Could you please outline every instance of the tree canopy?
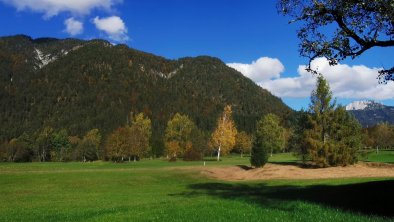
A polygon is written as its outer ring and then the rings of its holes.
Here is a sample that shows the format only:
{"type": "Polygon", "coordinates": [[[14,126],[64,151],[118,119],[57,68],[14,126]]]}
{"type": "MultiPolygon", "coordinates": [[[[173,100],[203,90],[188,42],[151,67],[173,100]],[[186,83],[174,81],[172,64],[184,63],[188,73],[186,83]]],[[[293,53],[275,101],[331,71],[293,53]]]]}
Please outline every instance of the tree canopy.
{"type": "MultiPolygon", "coordinates": [[[[277,7],[279,12],[293,18],[292,22],[302,21],[304,23],[298,31],[298,36],[300,40],[300,54],[312,60],[318,57],[324,57],[328,59],[331,65],[335,65],[341,60],[348,58],[354,59],[373,47],[390,47],[394,46],[394,4],[392,0],[322,0],[318,1],[314,0],[279,0],[277,7]]],[[[380,77],[382,81],[394,80],[394,67],[380,70],[380,77]]],[[[317,73],[315,70],[311,70],[309,65],[309,71],[317,73]]]]}
{"type": "Polygon", "coordinates": [[[270,151],[272,156],[272,152],[279,150],[283,147],[285,142],[283,134],[284,134],[284,128],[280,124],[280,118],[276,115],[271,113],[264,116],[257,124],[257,129],[255,139],[254,138],[252,149],[250,161],[252,166],[257,167],[263,167],[267,163],[268,159],[268,152],[270,151]]]}
{"type": "Polygon", "coordinates": [[[232,150],[235,145],[236,141],[237,130],[234,122],[232,116],[232,109],[230,105],[226,105],[222,114],[218,119],[216,128],[214,131],[211,136],[211,146],[217,150],[217,159],[219,162],[220,158],[220,154],[227,154],[232,150]]]}
{"type": "Polygon", "coordinates": [[[266,115],[257,123],[257,130],[256,135],[261,138],[262,142],[261,142],[265,149],[270,150],[271,155],[272,157],[272,153],[279,151],[283,148],[285,144],[284,133],[284,129],[280,124],[280,118],[276,115],[271,113],[266,115]]]}
{"type": "Polygon", "coordinates": [[[183,155],[186,151],[192,149],[193,144],[191,140],[193,131],[196,127],[193,121],[187,116],[176,113],[172,119],[168,121],[166,130],[165,131],[165,136],[164,141],[167,153],[170,157],[175,159],[179,156],[183,155]]]}

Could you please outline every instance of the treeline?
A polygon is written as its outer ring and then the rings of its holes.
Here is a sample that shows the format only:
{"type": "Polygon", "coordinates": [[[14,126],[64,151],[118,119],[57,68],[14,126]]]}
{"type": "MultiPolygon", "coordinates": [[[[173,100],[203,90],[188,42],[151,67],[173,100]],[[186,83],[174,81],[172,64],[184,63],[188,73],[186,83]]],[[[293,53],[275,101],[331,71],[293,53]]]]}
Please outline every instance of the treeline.
{"type": "Polygon", "coordinates": [[[81,138],[77,136],[69,136],[67,130],[64,129],[57,131],[50,127],[46,127],[41,131],[37,132],[32,135],[29,135],[25,133],[18,137],[4,142],[0,146],[0,161],[7,162],[27,162],[36,161],[40,162],[55,161],[91,161],[100,159],[103,157],[104,151],[101,146],[102,140],[101,135],[98,129],[93,129],[89,131],[81,138]]]}
{"type": "MultiPolygon", "coordinates": [[[[201,160],[205,157],[215,155],[217,159],[232,152],[242,155],[246,153],[251,155],[251,165],[258,167],[264,166],[271,154],[281,152],[294,152],[303,162],[323,167],[354,164],[357,160],[358,152],[363,148],[387,149],[394,147],[394,126],[386,124],[380,124],[370,128],[362,129],[356,119],[341,106],[337,106],[333,100],[328,83],[323,77],[319,77],[316,88],[312,93],[310,106],[308,111],[301,111],[292,119],[282,118],[272,113],[263,116],[256,124],[256,131],[252,134],[238,130],[233,117],[232,106],[226,104],[212,131],[207,131],[200,128],[188,115],[177,113],[167,122],[164,134],[161,138],[164,148],[163,156],[170,161],[181,159],[190,161],[201,160]]],[[[143,158],[155,158],[151,119],[143,113],[134,114],[131,112],[127,118],[126,124],[109,133],[108,136],[103,136],[99,129],[91,129],[81,137],[69,135],[66,129],[56,131],[52,127],[47,127],[30,135],[24,133],[18,137],[2,143],[0,147],[0,161],[18,162],[39,161],[87,161],[104,160],[116,162],[133,161],[138,161],[143,158]]]]}
{"type": "Polygon", "coordinates": [[[375,126],[363,129],[363,143],[366,149],[370,148],[371,149],[393,149],[394,147],[394,125],[393,125],[386,123],[380,123],[375,126]]]}
{"type": "MultiPolygon", "coordinates": [[[[65,128],[56,132],[52,127],[47,127],[42,130],[31,135],[25,133],[18,137],[5,142],[0,145],[0,161],[17,162],[25,162],[36,161],[40,162],[55,161],[65,162],[68,161],[83,161],[108,160],[116,162],[131,161],[136,161],[146,157],[153,157],[152,148],[152,124],[150,118],[141,113],[134,115],[131,112],[128,124],[115,130],[104,139],[98,129],[93,129],[89,131],[81,138],[77,136],[70,136],[65,128]]],[[[210,135],[197,127],[195,123],[186,115],[176,114],[168,121],[164,137],[162,138],[165,145],[165,155],[170,161],[174,161],[180,158],[187,160],[201,160],[205,156],[214,152],[218,154],[218,159],[220,154],[225,155],[233,150],[242,154],[250,151],[252,142],[252,138],[245,132],[237,132],[232,116],[231,106],[226,106],[221,118],[219,118],[216,130],[210,135]]]]}

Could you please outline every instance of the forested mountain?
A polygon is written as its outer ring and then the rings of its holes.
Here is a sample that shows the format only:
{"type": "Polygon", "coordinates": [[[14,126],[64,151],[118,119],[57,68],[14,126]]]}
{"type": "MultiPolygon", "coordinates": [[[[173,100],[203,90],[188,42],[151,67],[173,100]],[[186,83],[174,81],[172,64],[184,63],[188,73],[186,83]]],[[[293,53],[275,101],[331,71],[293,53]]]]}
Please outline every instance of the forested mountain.
{"type": "Polygon", "coordinates": [[[113,130],[127,123],[130,112],[136,113],[143,112],[152,119],[153,131],[153,145],[156,153],[160,154],[163,131],[168,120],[177,112],[188,115],[198,127],[207,132],[212,131],[216,124],[216,120],[226,104],[233,105],[234,119],[238,128],[250,132],[254,131],[256,121],[266,114],[271,112],[286,118],[293,113],[282,101],[218,59],[206,56],[171,60],[132,49],[125,45],[113,45],[103,40],[86,41],[74,39],[61,40],[49,38],[33,39],[27,36],[20,35],[0,38],[0,140],[8,140],[24,133],[32,134],[46,126],[58,129],[66,129],[70,135],[84,135],[89,129],[99,128],[104,137],[113,130]]]}
{"type": "Polygon", "coordinates": [[[352,113],[360,123],[364,127],[372,127],[380,123],[385,123],[394,124],[394,107],[390,106],[386,106],[380,103],[372,101],[356,101],[346,106],[347,111],[352,113]]]}

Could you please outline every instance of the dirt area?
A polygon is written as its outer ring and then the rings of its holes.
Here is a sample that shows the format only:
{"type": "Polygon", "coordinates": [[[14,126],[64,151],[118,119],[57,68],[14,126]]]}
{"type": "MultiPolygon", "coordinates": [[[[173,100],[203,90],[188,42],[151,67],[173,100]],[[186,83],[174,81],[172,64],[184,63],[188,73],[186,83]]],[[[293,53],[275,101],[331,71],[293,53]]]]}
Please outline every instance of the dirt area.
{"type": "Polygon", "coordinates": [[[318,169],[305,168],[295,165],[267,164],[262,168],[255,169],[244,166],[221,167],[205,168],[201,168],[201,174],[215,179],[232,181],[247,180],[284,179],[318,179],[341,178],[379,177],[394,177],[394,164],[364,163],[360,163],[355,165],[343,167],[317,168],[318,169]]]}

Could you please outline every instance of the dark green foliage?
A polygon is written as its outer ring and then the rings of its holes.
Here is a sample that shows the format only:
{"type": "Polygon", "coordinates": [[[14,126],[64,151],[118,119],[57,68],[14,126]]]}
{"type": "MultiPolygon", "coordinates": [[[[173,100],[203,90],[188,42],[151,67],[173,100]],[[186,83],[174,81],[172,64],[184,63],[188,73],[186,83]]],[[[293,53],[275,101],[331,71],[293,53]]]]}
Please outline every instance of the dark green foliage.
{"type": "Polygon", "coordinates": [[[258,135],[256,135],[256,137],[253,143],[251,152],[251,156],[250,161],[252,166],[257,167],[262,167],[268,162],[269,154],[269,148],[265,146],[262,140],[262,137],[258,135]]]}
{"type": "MultiPolygon", "coordinates": [[[[308,117],[308,127],[304,130],[302,142],[299,144],[306,148],[297,150],[302,157],[309,156],[312,163],[320,167],[324,167],[353,164],[357,161],[357,157],[356,153],[361,147],[361,127],[357,120],[350,114],[346,111],[344,107],[336,106],[334,101],[332,103],[332,93],[327,81],[320,75],[318,78],[316,89],[312,92],[311,101],[308,117]]],[[[307,158],[303,158],[304,162],[307,158]]]]}
{"type": "Polygon", "coordinates": [[[309,157],[308,156],[307,146],[305,146],[304,135],[305,130],[311,127],[308,121],[308,114],[306,111],[302,110],[295,114],[292,124],[292,128],[293,132],[289,140],[288,145],[288,149],[293,152],[300,157],[300,158],[303,162],[307,161],[309,157]]]}
{"type": "Polygon", "coordinates": [[[77,146],[75,152],[75,160],[80,161],[86,162],[87,161],[93,161],[98,159],[98,157],[96,151],[96,146],[94,142],[90,140],[84,139],[80,141],[80,142],[77,146]]]}
{"type": "MultiPolygon", "coordinates": [[[[277,98],[219,60],[210,57],[185,58],[177,60],[169,60],[129,48],[124,45],[113,46],[108,42],[100,40],[85,41],[70,39],[63,40],[49,39],[33,40],[27,36],[0,37],[0,120],[0,142],[18,137],[25,132],[30,135],[43,131],[45,127],[51,127],[53,132],[65,128],[69,134],[81,137],[88,131],[95,128],[99,129],[103,138],[107,138],[109,134],[118,128],[127,124],[128,114],[142,112],[152,120],[152,156],[161,156],[164,152],[163,136],[167,121],[177,112],[187,114],[204,133],[212,131],[218,117],[226,104],[233,104],[233,116],[238,129],[251,133],[255,130],[255,121],[262,115],[272,112],[285,117],[293,112],[277,98]],[[45,66],[38,60],[35,49],[39,49],[43,54],[56,59],[45,66]]],[[[50,150],[41,150],[52,148],[45,145],[45,139],[41,136],[39,143],[44,143],[36,148],[37,159],[43,161],[50,159],[50,150]]]]}
{"type": "Polygon", "coordinates": [[[251,165],[257,167],[263,167],[268,160],[268,154],[270,151],[271,155],[276,150],[280,150],[284,145],[284,139],[283,135],[284,129],[280,124],[280,118],[274,114],[271,113],[264,116],[257,124],[257,129],[254,142],[253,142],[251,154],[251,165]]]}
{"type": "MultiPolygon", "coordinates": [[[[297,34],[300,41],[300,54],[312,60],[319,57],[326,57],[332,66],[339,63],[337,62],[349,58],[355,58],[374,47],[394,47],[394,5],[392,0],[322,0],[318,1],[312,0],[278,0],[278,11],[283,14],[292,17],[293,21],[301,23],[300,27],[297,34]]],[[[394,80],[394,67],[378,71],[382,81],[394,80]]],[[[318,71],[312,70],[316,73],[318,71]]]]}
{"type": "Polygon", "coordinates": [[[54,150],[53,160],[61,161],[70,160],[71,158],[71,145],[69,141],[67,131],[64,129],[63,129],[58,132],[54,133],[52,140],[52,143],[54,150]]]}

